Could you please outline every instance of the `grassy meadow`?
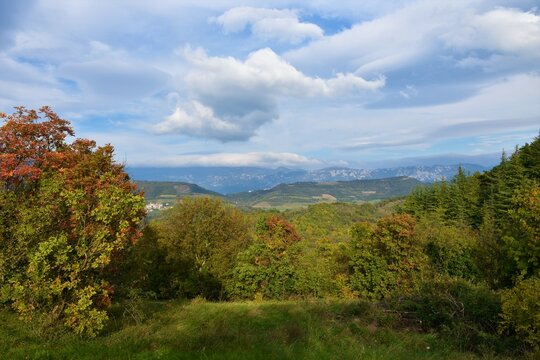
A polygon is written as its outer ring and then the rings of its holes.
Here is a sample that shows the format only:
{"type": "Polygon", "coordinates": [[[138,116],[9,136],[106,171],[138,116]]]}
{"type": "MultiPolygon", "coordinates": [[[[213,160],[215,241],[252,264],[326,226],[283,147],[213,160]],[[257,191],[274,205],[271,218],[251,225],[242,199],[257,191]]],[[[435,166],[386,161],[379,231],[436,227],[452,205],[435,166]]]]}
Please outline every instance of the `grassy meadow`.
{"type": "Polygon", "coordinates": [[[487,350],[482,353],[465,351],[452,339],[436,334],[422,333],[414,321],[400,318],[394,313],[383,311],[368,303],[342,300],[237,302],[214,303],[196,299],[191,301],[125,303],[114,307],[112,320],[104,333],[93,339],[83,339],[69,332],[50,330],[44,334],[30,323],[20,322],[12,312],[2,311],[0,320],[0,357],[6,359],[318,359],[513,359],[510,355],[497,355],[487,350]]]}

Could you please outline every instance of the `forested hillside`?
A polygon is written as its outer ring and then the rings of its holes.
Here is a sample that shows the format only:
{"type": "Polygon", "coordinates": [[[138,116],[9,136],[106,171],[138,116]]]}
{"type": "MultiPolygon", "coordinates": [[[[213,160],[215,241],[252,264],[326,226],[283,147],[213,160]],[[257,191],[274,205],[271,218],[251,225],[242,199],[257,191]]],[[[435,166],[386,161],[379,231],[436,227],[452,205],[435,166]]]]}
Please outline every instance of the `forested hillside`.
{"type": "MultiPolygon", "coordinates": [[[[153,355],[161,348],[218,355],[228,344],[214,339],[216,334],[225,334],[244,351],[250,351],[248,334],[239,330],[246,317],[252,317],[261,329],[249,329],[266,333],[285,349],[289,346],[345,337],[350,359],[360,352],[358,342],[385,331],[425,339],[431,335],[452,351],[480,353],[489,357],[514,358],[538,356],[540,343],[540,137],[509,155],[503,154],[499,165],[483,174],[460,171],[454,179],[418,188],[403,199],[361,204],[337,202],[318,204],[295,210],[242,210],[218,197],[186,196],[154,220],[144,223],[144,200],[121,166],[114,162],[112,146],[97,147],[91,140],[66,141],[73,132],[69,124],[46,107],[37,112],[20,108],[12,115],[3,115],[5,122],[0,129],[0,299],[3,323],[5,343],[27,344],[17,336],[25,331],[13,314],[56,342],[59,336],[73,346],[86,347],[66,335],[66,331],[112,344],[132,326],[143,331],[143,351],[153,355]],[[153,314],[155,307],[175,306],[171,321],[153,314]],[[161,324],[178,334],[178,339],[144,328],[161,324]],[[314,324],[320,324],[324,336],[312,333],[314,324]],[[217,316],[219,305],[230,318],[217,316]],[[212,328],[193,335],[207,324],[212,328]],[[177,305],[195,298],[190,305],[177,305]],[[290,317],[301,320],[286,323],[290,317]]],[[[32,348],[18,345],[12,351],[22,357],[34,354],[32,348]]],[[[409,178],[388,179],[412,186],[409,178]]],[[[159,197],[161,187],[146,188],[159,197]]],[[[267,346],[263,335],[256,340],[267,346]]]]}
{"type": "Polygon", "coordinates": [[[166,200],[173,201],[180,197],[201,195],[212,196],[221,196],[220,194],[203,188],[195,184],[178,182],[168,182],[146,181],[137,181],[136,183],[138,187],[144,194],[145,199],[150,201],[161,200],[166,200]]]}
{"type": "Polygon", "coordinates": [[[292,208],[322,202],[355,202],[388,199],[388,198],[407,195],[414,188],[421,185],[421,182],[415,179],[407,177],[396,177],[384,179],[343,181],[329,182],[305,182],[289,184],[281,184],[271,189],[233,194],[226,198],[234,204],[241,206],[250,206],[260,208],[292,208]]]}

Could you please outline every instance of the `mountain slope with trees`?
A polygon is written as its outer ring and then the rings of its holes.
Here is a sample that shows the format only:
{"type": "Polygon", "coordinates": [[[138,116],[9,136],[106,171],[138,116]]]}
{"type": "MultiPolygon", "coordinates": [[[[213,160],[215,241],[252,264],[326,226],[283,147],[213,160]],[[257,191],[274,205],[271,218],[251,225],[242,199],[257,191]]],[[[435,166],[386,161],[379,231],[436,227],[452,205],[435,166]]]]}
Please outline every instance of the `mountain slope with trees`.
{"type": "Polygon", "coordinates": [[[321,202],[353,202],[379,200],[400,196],[405,196],[413,189],[423,183],[415,179],[406,177],[397,177],[394,178],[367,180],[340,181],[334,182],[316,182],[285,184],[281,184],[271,189],[258,191],[240,193],[226,196],[233,203],[240,206],[248,206],[266,208],[304,206],[321,202]]]}

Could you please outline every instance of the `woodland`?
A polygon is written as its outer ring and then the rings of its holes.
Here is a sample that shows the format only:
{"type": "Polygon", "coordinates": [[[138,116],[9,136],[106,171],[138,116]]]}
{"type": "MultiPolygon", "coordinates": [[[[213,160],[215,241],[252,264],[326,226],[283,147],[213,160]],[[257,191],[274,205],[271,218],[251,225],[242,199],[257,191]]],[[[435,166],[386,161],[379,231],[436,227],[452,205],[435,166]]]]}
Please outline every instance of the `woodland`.
{"type": "Polygon", "coordinates": [[[455,178],[416,188],[408,195],[373,203],[324,203],[286,211],[238,208],[217,196],[186,197],[151,220],[146,217],[144,196],[115,159],[112,145],[98,146],[94,141],[76,138],[70,124],[46,106],[37,111],[20,107],[12,114],[0,114],[3,121],[0,131],[0,324],[0,350],[11,358],[128,358],[210,358],[376,358],[387,352],[390,358],[535,358],[540,355],[540,136],[509,154],[503,153],[499,164],[487,172],[470,174],[460,170],[455,178]]]}

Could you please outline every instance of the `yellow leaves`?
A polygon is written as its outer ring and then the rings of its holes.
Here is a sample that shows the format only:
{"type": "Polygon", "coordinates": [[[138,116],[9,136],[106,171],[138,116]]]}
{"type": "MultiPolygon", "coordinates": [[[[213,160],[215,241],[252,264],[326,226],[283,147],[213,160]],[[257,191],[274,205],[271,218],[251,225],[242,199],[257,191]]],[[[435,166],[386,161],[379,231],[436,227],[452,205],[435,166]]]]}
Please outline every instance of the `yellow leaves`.
{"type": "Polygon", "coordinates": [[[0,129],[0,147],[4,146],[10,152],[4,158],[10,160],[9,164],[0,160],[0,191],[0,216],[1,234],[10,240],[0,250],[0,263],[9,263],[9,269],[0,269],[3,282],[0,286],[1,297],[21,313],[36,312],[54,315],[79,333],[95,334],[101,328],[108,315],[99,306],[111,301],[108,296],[113,287],[101,287],[101,282],[111,273],[111,264],[120,258],[122,251],[140,235],[139,224],[144,214],[144,199],[134,192],[134,187],[122,166],[114,162],[112,146],[97,147],[95,141],[80,139],[71,144],[64,143],[65,134],[73,135],[68,122],[61,119],[48,108],[44,107],[38,112],[20,107],[0,129]],[[16,182],[7,183],[3,176],[11,176],[18,172],[29,176],[39,172],[39,176],[20,184],[16,182]]]}
{"type": "Polygon", "coordinates": [[[86,335],[90,337],[95,337],[100,330],[104,327],[104,323],[108,318],[106,311],[94,308],[93,298],[99,293],[94,286],[87,286],[75,292],[76,302],[70,303],[65,310],[66,316],[64,320],[65,325],[72,329],[76,333],[80,335],[86,335]]]}

